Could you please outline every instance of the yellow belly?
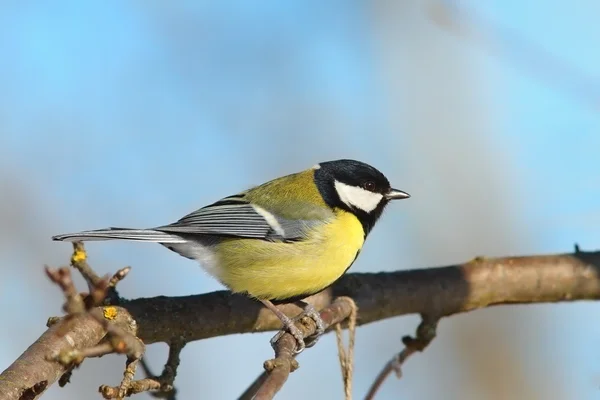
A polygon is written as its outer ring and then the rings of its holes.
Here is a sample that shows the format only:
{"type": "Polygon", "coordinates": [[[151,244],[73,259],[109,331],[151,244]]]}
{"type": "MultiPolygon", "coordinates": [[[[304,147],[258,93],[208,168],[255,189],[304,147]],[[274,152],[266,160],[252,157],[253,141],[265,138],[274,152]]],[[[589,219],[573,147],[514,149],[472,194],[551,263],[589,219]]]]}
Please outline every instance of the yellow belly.
{"type": "Polygon", "coordinates": [[[217,245],[218,263],[218,279],[235,292],[245,292],[251,296],[259,299],[282,300],[302,295],[315,293],[329,286],[339,278],[353,262],[364,241],[364,231],[361,224],[355,216],[339,209],[334,221],[316,228],[308,240],[288,243],[263,241],[251,239],[229,239],[217,245]]]}

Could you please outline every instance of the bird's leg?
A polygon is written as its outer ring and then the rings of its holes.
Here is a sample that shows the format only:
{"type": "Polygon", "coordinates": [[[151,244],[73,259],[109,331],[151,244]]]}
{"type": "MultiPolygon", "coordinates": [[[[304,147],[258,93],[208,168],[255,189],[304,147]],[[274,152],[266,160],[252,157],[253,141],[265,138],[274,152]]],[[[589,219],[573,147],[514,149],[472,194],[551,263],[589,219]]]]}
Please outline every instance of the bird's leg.
{"type": "Polygon", "coordinates": [[[300,353],[307,347],[311,347],[315,345],[319,338],[325,331],[325,325],[318,311],[312,305],[301,300],[294,302],[297,305],[303,309],[303,312],[294,318],[290,318],[278,309],[268,300],[261,300],[261,302],[275,314],[281,321],[283,325],[283,329],[270,340],[273,347],[276,343],[286,331],[290,332],[296,340],[298,345],[296,353],[300,353]],[[311,335],[311,339],[309,343],[305,342],[302,332],[296,327],[295,322],[304,317],[304,316],[312,318],[316,325],[316,331],[314,335],[311,335]]]}
{"type": "Polygon", "coordinates": [[[295,324],[294,320],[289,317],[279,310],[271,301],[267,300],[259,300],[279,318],[283,325],[283,329],[274,336],[270,342],[274,348],[277,342],[283,334],[287,331],[296,339],[297,343],[296,353],[302,352],[306,346],[304,342],[304,337],[302,333],[295,324]]]}

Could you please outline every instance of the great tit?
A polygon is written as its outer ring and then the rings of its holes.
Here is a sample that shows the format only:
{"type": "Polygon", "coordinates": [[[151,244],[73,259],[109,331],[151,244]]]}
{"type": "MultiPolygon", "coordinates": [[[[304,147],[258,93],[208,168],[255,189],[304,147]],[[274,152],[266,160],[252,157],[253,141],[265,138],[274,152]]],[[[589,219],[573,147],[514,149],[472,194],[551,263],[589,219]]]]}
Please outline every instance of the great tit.
{"type": "Polygon", "coordinates": [[[307,170],[278,178],[235,195],[229,196],[189,214],[174,223],[149,229],[110,228],[53,236],[54,241],[80,241],[118,239],[138,241],[156,242],[183,256],[197,261],[213,276],[233,292],[243,293],[260,301],[281,320],[285,329],[272,339],[272,345],[286,329],[297,339],[297,353],[305,347],[304,338],[292,319],[277,309],[273,303],[301,302],[305,308],[303,314],[315,319],[317,327],[317,336],[323,332],[323,322],[315,310],[301,300],[330,286],[344,274],[357,258],[365,240],[390,200],[409,198],[409,194],[391,187],[387,178],[373,166],[354,160],[338,160],[320,163],[307,170]]]}

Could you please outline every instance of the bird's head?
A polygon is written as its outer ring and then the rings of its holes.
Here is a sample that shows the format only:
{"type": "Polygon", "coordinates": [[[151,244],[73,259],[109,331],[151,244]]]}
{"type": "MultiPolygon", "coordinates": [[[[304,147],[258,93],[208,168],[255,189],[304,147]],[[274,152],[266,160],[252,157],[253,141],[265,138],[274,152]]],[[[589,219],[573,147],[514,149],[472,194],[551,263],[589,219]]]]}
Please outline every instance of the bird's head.
{"type": "Polygon", "coordinates": [[[362,224],[366,234],[370,231],[382,213],[385,206],[392,200],[405,199],[411,197],[406,192],[392,188],[387,178],[377,169],[363,162],[345,159],[320,163],[315,166],[315,182],[326,203],[333,208],[340,208],[353,213],[358,217],[362,224]]]}

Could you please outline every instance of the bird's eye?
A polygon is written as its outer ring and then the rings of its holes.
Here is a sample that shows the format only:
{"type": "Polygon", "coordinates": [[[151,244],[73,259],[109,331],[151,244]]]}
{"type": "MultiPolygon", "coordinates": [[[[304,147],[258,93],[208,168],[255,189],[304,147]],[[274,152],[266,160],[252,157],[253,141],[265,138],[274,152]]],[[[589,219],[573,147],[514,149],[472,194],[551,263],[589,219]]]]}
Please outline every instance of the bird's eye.
{"type": "Polygon", "coordinates": [[[376,187],[375,183],[372,181],[367,181],[363,184],[363,188],[369,191],[374,191],[376,187]]]}

